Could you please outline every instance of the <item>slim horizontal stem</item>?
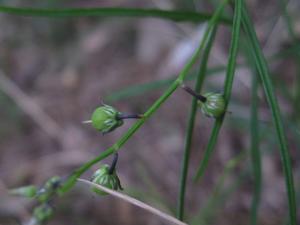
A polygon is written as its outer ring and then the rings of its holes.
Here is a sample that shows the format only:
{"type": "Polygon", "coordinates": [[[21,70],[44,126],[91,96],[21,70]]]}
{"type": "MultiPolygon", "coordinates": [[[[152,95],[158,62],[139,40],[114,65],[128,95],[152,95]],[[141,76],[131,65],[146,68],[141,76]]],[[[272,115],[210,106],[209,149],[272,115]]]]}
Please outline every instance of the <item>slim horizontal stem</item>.
{"type": "MultiPolygon", "coordinates": [[[[152,9],[138,8],[116,8],[118,7],[97,8],[93,7],[93,8],[39,8],[24,7],[20,8],[0,5],[0,13],[12,14],[21,16],[42,17],[58,18],[63,17],[100,17],[98,16],[105,17],[152,17],[156,18],[167,19],[175,21],[179,21],[202,22],[211,19],[212,15],[207,13],[201,13],[189,11],[169,10],[152,9]]],[[[231,24],[231,19],[225,18],[220,18],[219,21],[225,24],[231,24]]]]}

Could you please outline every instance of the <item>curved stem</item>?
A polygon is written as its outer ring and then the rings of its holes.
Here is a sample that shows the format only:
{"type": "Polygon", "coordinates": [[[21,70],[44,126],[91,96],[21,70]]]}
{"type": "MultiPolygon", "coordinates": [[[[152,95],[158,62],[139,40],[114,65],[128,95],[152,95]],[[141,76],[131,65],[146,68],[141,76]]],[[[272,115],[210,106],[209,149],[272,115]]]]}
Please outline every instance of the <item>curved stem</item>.
{"type": "Polygon", "coordinates": [[[114,155],[114,157],[111,165],[109,169],[109,173],[108,171],[109,174],[113,174],[113,173],[115,170],[118,160],[118,154],[117,151],[114,155]]]}
{"type": "Polygon", "coordinates": [[[92,166],[110,155],[118,151],[135,133],[146,121],[150,117],[157,111],[160,107],[173,93],[182,83],[189,71],[196,62],[199,56],[202,52],[204,48],[205,44],[208,40],[210,31],[213,25],[218,21],[220,17],[224,7],[227,3],[228,0],[224,0],[214,14],[210,20],[206,29],[206,31],[200,45],[195,52],[188,63],[185,66],[181,72],[178,77],[169,87],[164,93],[145,113],[142,118],[137,121],[116,143],[98,156],[84,164],[72,173],[67,180],[62,186],[59,191],[60,194],[63,194],[71,189],[74,185],[79,177],[92,166]]]}

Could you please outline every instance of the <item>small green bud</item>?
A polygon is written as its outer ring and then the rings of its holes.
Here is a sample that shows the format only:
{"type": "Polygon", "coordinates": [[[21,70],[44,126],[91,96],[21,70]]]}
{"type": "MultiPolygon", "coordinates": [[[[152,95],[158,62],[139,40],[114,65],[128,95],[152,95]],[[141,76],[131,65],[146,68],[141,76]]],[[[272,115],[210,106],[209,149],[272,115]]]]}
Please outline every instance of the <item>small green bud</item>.
{"type": "Polygon", "coordinates": [[[57,176],[54,176],[47,180],[45,184],[37,193],[37,199],[41,202],[47,202],[56,192],[59,187],[61,180],[61,178],[57,176]]]}
{"type": "MultiPolygon", "coordinates": [[[[119,178],[115,170],[111,173],[110,174],[110,169],[109,165],[105,164],[104,164],[96,171],[95,172],[92,177],[91,180],[93,183],[98,184],[113,190],[123,190],[123,188],[121,186],[119,178]]],[[[100,195],[107,195],[107,193],[103,191],[98,189],[99,188],[92,187],[92,191],[100,195]]]]}
{"type": "Polygon", "coordinates": [[[39,223],[40,223],[44,222],[48,220],[52,217],[53,213],[53,211],[52,207],[48,204],[43,204],[39,206],[34,209],[33,214],[33,218],[39,223]]]}
{"type": "Polygon", "coordinates": [[[37,193],[37,187],[32,185],[28,185],[30,186],[25,186],[13,189],[12,188],[9,192],[10,194],[24,197],[31,198],[35,197],[37,193]]]}
{"type": "Polygon", "coordinates": [[[123,124],[123,120],[118,118],[118,117],[122,114],[112,107],[107,105],[103,105],[105,106],[98,107],[93,113],[91,119],[92,124],[94,128],[102,132],[102,133],[106,133],[112,131],[123,124]]]}
{"type": "Polygon", "coordinates": [[[201,107],[201,111],[206,115],[210,117],[218,118],[224,114],[225,110],[225,100],[222,94],[220,93],[214,93],[210,92],[208,93],[207,93],[203,96],[207,99],[204,102],[200,101],[198,101],[198,105],[201,107]]]}

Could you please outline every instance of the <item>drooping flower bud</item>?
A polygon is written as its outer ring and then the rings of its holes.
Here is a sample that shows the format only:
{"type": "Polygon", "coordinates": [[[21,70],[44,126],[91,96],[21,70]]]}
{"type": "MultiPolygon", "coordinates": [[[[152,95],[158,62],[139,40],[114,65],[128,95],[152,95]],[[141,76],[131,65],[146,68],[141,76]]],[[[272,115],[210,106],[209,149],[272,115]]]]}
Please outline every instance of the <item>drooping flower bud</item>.
{"type": "Polygon", "coordinates": [[[33,185],[31,185],[27,186],[20,187],[13,189],[9,190],[9,192],[10,194],[24,197],[31,198],[35,197],[37,193],[37,187],[33,185]]]}
{"type": "MultiPolygon", "coordinates": [[[[95,172],[92,177],[91,180],[93,183],[98,184],[113,190],[123,190],[123,188],[121,186],[119,178],[115,170],[115,168],[112,172],[109,166],[110,165],[104,164],[96,171],[95,172]]],[[[92,191],[100,195],[107,195],[107,193],[94,187],[92,187],[92,191]]]]}
{"type": "Polygon", "coordinates": [[[102,132],[102,133],[106,133],[112,131],[123,124],[123,120],[117,117],[121,115],[122,114],[112,107],[107,105],[103,105],[103,106],[97,108],[93,113],[91,118],[92,126],[96,129],[102,132]]]}
{"type": "Polygon", "coordinates": [[[206,115],[210,117],[218,118],[222,116],[225,112],[225,100],[222,94],[220,93],[216,93],[211,92],[204,94],[204,96],[206,99],[204,102],[198,101],[199,106],[201,107],[201,111],[206,115]]]}

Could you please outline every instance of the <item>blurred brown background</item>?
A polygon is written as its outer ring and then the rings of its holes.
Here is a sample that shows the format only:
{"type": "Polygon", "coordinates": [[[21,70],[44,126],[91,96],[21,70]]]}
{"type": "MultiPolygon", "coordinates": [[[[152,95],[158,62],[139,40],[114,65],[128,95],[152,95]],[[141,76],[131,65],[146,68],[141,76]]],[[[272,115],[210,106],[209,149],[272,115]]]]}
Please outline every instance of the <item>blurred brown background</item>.
{"type": "MultiPolygon", "coordinates": [[[[103,136],[88,125],[82,124],[102,101],[115,107],[122,112],[143,113],[163,92],[164,88],[125,98],[113,100],[110,96],[130,86],[175,77],[196,48],[205,28],[205,24],[177,23],[158,19],[116,18],[32,18],[0,14],[0,199],[0,224],[15,224],[29,219],[33,204],[29,201],[7,195],[7,189],[28,184],[40,185],[53,175],[66,175],[113,144],[132,125],[133,121],[126,121],[125,125],[111,133],[103,136]]],[[[199,184],[193,184],[192,179],[207,142],[213,121],[199,113],[195,131],[186,199],[186,217],[190,220],[208,208],[210,224],[248,224],[253,187],[249,157],[239,164],[227,177],[221,191],[229,189],[229,194],[216,197],[217,204],[209,208],[208,202],[227,162],[242,151],[249,152],[249,115],[251,75],[249,70],[245,67],[237,69],[230,110],[218,140],[218,145],[205,176],[199,184]]],[[[174,213],[179,185],[180,166],[183,152],[185,132],[191,97],[179,89],[128,142],[120,151],[118,169],[125,192],[169,213],[174,213]]],[[[49,225],[70,224],[84,224],[88,225],[103,224],[167,224],[156,216],[109,196],[101,198],[94,195],[84,184],[79,184],[68,194],[55,202],[55,217],[50,221],[49,225]]],[[[263,157],[263,195],[259,213],[259,224],[272,225],[285,223],[287,212],[287,202],[277,142],[267,104],[261,90],[260,99],[260,116],[262,128],[261,146],[263,157]]],[[[201,12],[213,12],[215,1],[188,1],[162,0],[158,1],[130,0],[107,1],[85,0],[67,1],[1,0],[0,4],[18,6],[57,7],[96,7],[117,6],[171,9],[192,9],[193,5],[201,12]]],[[[280,18],[281,10],[276,1],[252,1],[247,2],[266,54],[270,56],[287,47],[290,41],[284,21],[280,18]]],[[[286,57],[269,64],[274,74],[273,78],[283,114],[288,115],[293,114],[293,106],[281,91],[282,87],[294,91],[297,72],[297,61],[292,57],[286,57]]],[[[230,36],[228,27],[220,26],[210,59],[209,68],[226,65],[230,36]]],[[[297,125],[287,115],[286,124],[293,162],[296,184],[299,185],[299,131],[297,125]]],[[[222,90],[224,71],[208,78],[204,90],[222,90]]],[[[299,0],[289,2],[288,10],[293,19],[296,32],[300,33],[299,0]]],[[[88,179],[97,166],[83,176],[88,179]]],[[[240,56],[239,63],[245,60],[240,56]]],[[[112,161],[110,156],[106,161],[112,161]]]]}

